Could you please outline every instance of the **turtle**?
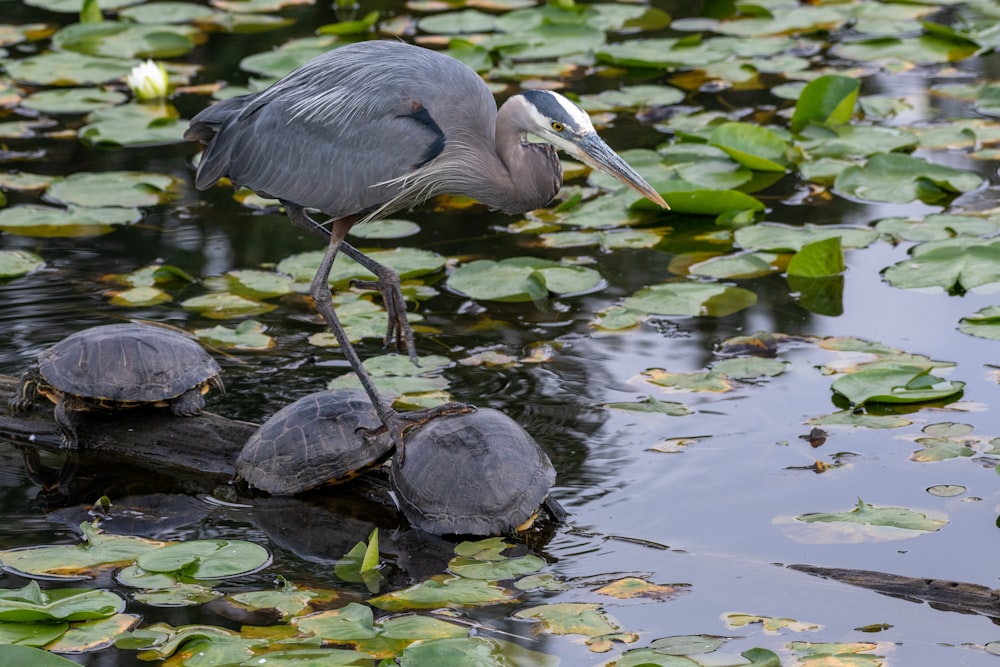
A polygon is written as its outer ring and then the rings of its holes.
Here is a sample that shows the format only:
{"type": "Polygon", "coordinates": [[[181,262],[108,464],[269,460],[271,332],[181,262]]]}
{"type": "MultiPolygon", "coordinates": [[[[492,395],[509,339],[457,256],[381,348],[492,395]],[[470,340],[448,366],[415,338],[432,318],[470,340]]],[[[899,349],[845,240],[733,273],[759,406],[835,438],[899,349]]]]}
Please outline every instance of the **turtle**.
{"type": "Polygon", "coordinates": [[[167,407],[177,416],[194,416],[205,406],[203,395],[213,387],[224,392],[220,366],[192,337],[174,330],[149,324],[123,323],[97,326],[74,333],[42,352],[34,365],[22,374],[18,392],[8,405],[13,414],[26,412],[40,393],[55,403],[54,416],[62,435],[62,447],[72,449],[79,447],[76,414],[82,410],[113,411],[147,405],[167,407]]]}
{"type": "Polygon", "coordinates": [[[480,408],[473,412],[440,416],[408,432],[405,441],[405,461],[397,451],[393,458],[390,470],[390,479],[397,503],[410,524],[427,532],[439,535],[495,535],[524,529],[534,520],[540,506],[545,503],[557,518],[562,518],[562,510],[548,494],[556,475],[550,459],[531,436],[515,421],[500,411],[488,408],[480,408]]]}
{"type": "Polygon", "coordinates": [[[388,458],[394,447],[392,438],[382,424],[369,398],[363,391],[350,388],[312,393],[282,408],[271,417],[247,440],[235,464],[237,477],[256,489],[275,495],[292,495],[323,486],[346,482],[388,458]]]}

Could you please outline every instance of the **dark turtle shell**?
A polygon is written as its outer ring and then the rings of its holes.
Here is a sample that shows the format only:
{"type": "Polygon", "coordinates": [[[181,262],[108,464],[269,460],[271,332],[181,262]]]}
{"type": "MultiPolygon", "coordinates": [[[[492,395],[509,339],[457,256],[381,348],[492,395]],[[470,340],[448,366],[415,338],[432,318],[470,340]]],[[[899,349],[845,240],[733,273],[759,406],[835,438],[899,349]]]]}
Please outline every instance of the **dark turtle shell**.
{"type": "Polygon", "coordinates": [[[384,430],[375,436],[371,432],[383,426],[366,393],[358,390],[337,390],[312,393],[279,410],[248,439],[236,461],[236,475],[253,487],[275,495],[290,495],[325,485],[344,482],[385,459],[393,448],[391,437],[384,430]]]}
{"type": "Polygon", "coordinates": [[[412,525],[434,534],[494,535],[515,530],[531,520],[545,499],[555,479],[555,471],[549,459],[532,437],[516,422],[506,415],[493,409],[481,408],[472,412],[438,417],[407,433],[402,464],[397,453],[391,466],[391,479],[398,504],[412,525]]]}
{"type": "MultiPolygon", "coordinates": [[[[206,383],[221,386],[219,364],[190,336],[161,327],[142,324],[127,323],[93,327],[71,335],[39,355],[37,369],[42,380],[58,392],[84,399],[107,408],[168,401],[206,383]]],[[[43,393],[49,388],[42,386],[43,393]]]]}

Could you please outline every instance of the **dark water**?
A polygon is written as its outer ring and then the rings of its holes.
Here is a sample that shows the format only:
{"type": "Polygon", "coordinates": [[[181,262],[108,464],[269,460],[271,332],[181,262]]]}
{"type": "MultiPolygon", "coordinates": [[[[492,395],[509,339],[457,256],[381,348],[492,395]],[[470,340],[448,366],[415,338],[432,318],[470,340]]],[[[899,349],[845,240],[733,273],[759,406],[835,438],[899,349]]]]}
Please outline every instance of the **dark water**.
{"type": "MultiPolygon", "coordinates": [[[[457,366],[446,371],[454,398],[502,410],[524,425],[549,454],[559,473],[554,495],[572,514],[567,524],[533,536],[527,545],[573,586],[567,593],[527,596],[523,602],[599,601],[626,631],[640,633],[635,648],[661,636],[704,633],[746,637],[731,642],[733,653],[758,645],[784,654],[787,641],[881,641],[877,653],[900,665],[986,665],[996,659],[971,646],[1000,638],[1000,631],[985,617],[952,613],[795,573],[780,565],[802,563],[964,581],[997,588],[997,478],[987,457],[918,464],[908,460],[923,424],[945,421],[969,423],[985,438],[1000,436],[1000,421],[992,407],[1000,392],[989,366],[1000,361],[996,343],[958,333],[957,320],[997,301],[993,294],[924,294],[895,289],[881,281],[880,270],[906,257],[907,247],[880,242],[849,254],[841,317],[816,316],[795,303],[782,275],[739,282],[759,295],[757,306],[727,318],[671,318],[622,333],[596,333],[588,324],[595,313],[636,290],[671,278],[666,266],[677,253],[709,247],[705,237],[719,232],[710,221],[676,215],[656,220],[674,230],[655,250],[540,250],[533,237],[501,231],[512,219],[477,208],[463,214],[426,208],[407,214],[422,230],[401,243],[455,257],[590,257],[609,283],[598,293],[554,300],[541,310],[530,304],[478,304],[446,291],[419,306],[431,333],[418,334],[419,352],[461,359],[485,347],[520,357],[534,342],[551,341],[557,348],[550,362],[505,369],[457,366]],[[725,394],[668,394],[639,378],[648,367],[693,372],[714,361],[720,341],[759,330],[822,336],[857,336],[958,364],[948,377],[968,383],[960,409],[925,408],[910,415],[916,424],[899,430],[831,429],[831,439],[818,451],[798,437],[809,431],[804,420],[834,411],[829,379],[816,369],[834,356],[806,344],[782,352],[790,368],[784,375],[725,394]],[[943,530],[907,540],[815,541],[787,527],[791,517],[808,512],[848,510],[857,500],[948,515],[943,530]],[[670,602],[624,601],[594,595],[591,588],[628,574],[663,584],[686,584],[691,592],[670,602]],[[729,611],[784,617],[822,625],[815,632],[766,634],[757,626],[730,630],[719,616],[729,611]],[[602,409],[601,403],[638,400],[649,395],[683,402],[695,413],[681,419],[602,409]],[[702,436],[676,454],[651,451],[663,439],[702,436]],[[956,498],[936,498],[924,490],[936,484],[962,484],[969,492],[956,498]],[[805,468],[836,453],[846,465],[819,475],[805,468]],[[874,636],[854,628],[886,622],[894,628],[874,636]]],[[[0,373],[17,374],[43,349],[75,330],[128,318],[147,319],[193,329],[216,325],[176,305],[205,289],[199,285],[173,292],[173,303],[125,310],[108,304],[106,274],[126,273],[161,260],[202,279],[269,264],[320,245],[294,230],[281,214],[250,211],[236,204],[224,188],[198,194],[191,185],[193,145],[102,151],[68,138],[9,142],[11,149],[42,148],[40,160],[11,160],[2,168],[57,174],[88,170],[135,169],[177,175],[190,184],[181,200],[150,210],[140,223],[97,238],[45,239],[0,235],[0,247],[38,251],[48,263],[43,271],[0,285],[0,373]]],[[[277,573],[304,585],[333,585],[332,564],[375,526],[381,527],[389,581],[399,586],[443,570],[451,545],[406,528],[383,501],[380,479],[299,500],[259,500],[251,506],[229,506],[203,493],[180,493],[177,508],[149,510],[150,515],[181,518],[123,530],[169,539],[228,537],[256,541],[274,552],[273,566],[239,585],[267,587],[277,573]]],[[[221,415],[258,422],[349,369],[339,354],[305,342],[320,326],[302,299],[287,297],[260,319],[279,343],[271,353],[219,356],[229,393],[210,397],[209,408],[221,415]]],[[[77,506],[106,493],[123,505],[152,492],[185,491],[185,485],[144,470],[82,464],[86,494],[47,514],[14,446],[0,443],[0,547],[73,542],[86,513],[77,506]]],[[[861,204],[835,199],[820,206],[793,203],[798,184],[786,179],[762,194],[775,222],[868,225],[886,216],[927,214],[939,207],[861,204]]],[[[204,79],[240,77],[230,63],[332,19],[326,7],[288,10],[295,27],[259,37],[213,35],[190,59],[208,63],[204,79]]],[[[506,620],[518,605],[472,612],[489,626],[513,633],[528,647],[562,656],[564,665],[603,664],[620,653],[592,654],[575,638],[533,636],[530,626],[506,620]]],[[[925,104],[907,123],[970,110],[929,95],[926,72],[865,78],[864,94],[910,95],[925,104]]],[[[625,119],[606,135],[614,148],[653,147],[666,137],[625,119]]],[[[934,161],[978,170],[993,183],[966,199],[987,203],[995,198],[996,165],[942,152],[934,161]]],[[[168,611],[141,608],[148,621],[234,625],[205,610],[168,611]]],[[[691,96],[709,107],[775,103],[765,92],[691,96]]],[[[959,63],[956,79],[990,78],[996,59],[959,63]]],[[[78,660],[92,665],[137,664],[132,652],[107,652],[78,660]]],[[[10,0],[0,1],[5,20],[38,20],[37,12],[10,0]]],[[[188,118],[204,100],[182,95],[177,105],[188,118]]],[[[363,359],[384,352],[378,341],[358,345],[363,359]]],[[[358,242],[364,248],[394,247],[396,242],[358,242]]],[[[693,11],[669,7],[676,17],[693,11]]]]}

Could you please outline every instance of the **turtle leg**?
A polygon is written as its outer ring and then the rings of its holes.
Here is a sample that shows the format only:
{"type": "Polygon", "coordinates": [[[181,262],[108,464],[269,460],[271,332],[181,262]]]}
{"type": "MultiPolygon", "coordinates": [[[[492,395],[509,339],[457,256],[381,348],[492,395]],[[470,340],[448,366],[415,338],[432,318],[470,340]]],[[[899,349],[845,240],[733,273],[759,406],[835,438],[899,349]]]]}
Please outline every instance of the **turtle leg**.
{"type": "Polygon", "coordinates": [[[62,447],[66,449],[77,449],[79,445],[77,431],[78,421],[78,412],[86,408],[77,398],[61,394],[56,402],[54,410],[54,418],[62,436],[62,447]]]}
{"type": "Polygon", "coordinates": [[[8,402],[8,407],[11,414],[23,414],[27,412],[38,396],[38,387],[41,379],[38,374],[37,369],[33,368],[26,371],[21,375],[18,389],[16,395],[8,402]]]}
{"type": "MultiPolygon", "coordinates": [[[[384,338],[384,345],[393,344],[397,350],[405,349],[412,362],[419,365],[415,347],[415,341],[412,329],[406,317],[406,303],[401,291],[400,278],[395,271],[373,260],[342,239],[339,244],[339,250],[376,275],[376,281],[352,281],[352,285],[363,289],[380,291],[388,317],[387,329],[384,338]]],[[[302,207],[283,201],[290,221],[297,228],[329,241],[332,232],[308,215],[302,207]]]]}
{"type": "Polygon", "coordinates": [[[201,386],[190,389],[169,402],[171,412],[175,415],[185,417],[198,415],[205,405],[201,386]]]}

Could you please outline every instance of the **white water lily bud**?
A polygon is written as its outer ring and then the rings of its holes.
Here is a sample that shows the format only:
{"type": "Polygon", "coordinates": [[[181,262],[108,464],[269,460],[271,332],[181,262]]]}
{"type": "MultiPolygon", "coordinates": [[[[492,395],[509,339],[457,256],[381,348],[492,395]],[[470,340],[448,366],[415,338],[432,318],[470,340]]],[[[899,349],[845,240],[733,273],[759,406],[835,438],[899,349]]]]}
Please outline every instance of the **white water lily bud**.
{"type": "Polygon", "coordinates": [[[151,60],[146,60],[145,62],[132,68],[126,80],[136,98],[142,102],[162,100],[167,96],[170,87],[168,74],[162,65],[151,60]]]}

